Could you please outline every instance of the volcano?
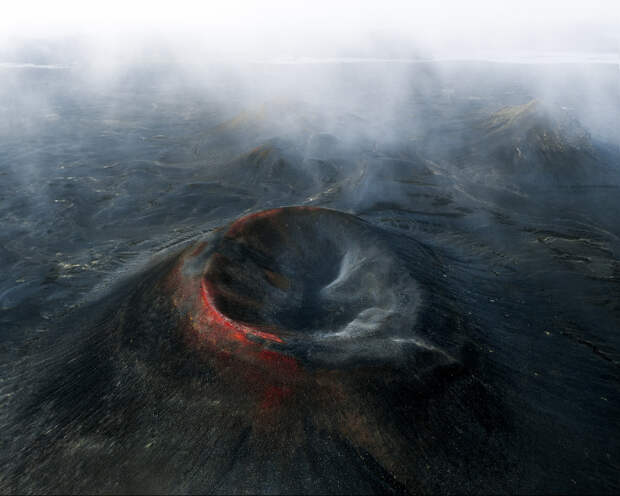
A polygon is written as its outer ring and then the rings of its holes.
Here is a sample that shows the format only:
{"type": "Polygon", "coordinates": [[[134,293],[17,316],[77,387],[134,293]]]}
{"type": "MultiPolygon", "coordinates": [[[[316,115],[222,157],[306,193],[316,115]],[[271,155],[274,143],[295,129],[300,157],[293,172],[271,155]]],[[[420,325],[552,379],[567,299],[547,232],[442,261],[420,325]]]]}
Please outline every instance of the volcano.
{"type": "MultiPolygon", "coordinates": [[[[499,430],[496,442],[505,435],[501,400],[475,377],[476,352],[468,343],[476,330],[451,306],[447,284],[436,275],[442,270],[439,255],[413,239],[381,229],[351,214],[317,207],[286,207],[252,213],[217,229],[117,288],[109,299],[86,311],[85,320],[99,323],[85,331],[83,347],[57,345],[58,359],[35,383],[40,384],[32,402],[22,410],[23,421],[43,415],[48,434],[34,435],[12,470],[20,489],[45,485],[59,491],[97,487],[112,491],[111,480],[125,489],[201,491],[230,492],[260,488],[282,492],[397,492],[436,487],[435,479],[424,474],[423,465],[414,463],[423,452],[408,439],[421,434],[426,439],[445,437],[437,417],[424,418],[428,407],[439,417],[453,417],[455,405],[468,404],[457,423],[463,431],[493,426],[499,430]],[[75,464],[75,450],[79,451],[80,479],[75,479],[71,470],[52,482],[47,479],[58,464],[75,464]],[[188,466],[201,466],[193,475],[179,478],[178,462],[165,468],[170,452],[178,452],[188,466]],[[157,439],[147,459],[140,455],[149,439],[157,439]],[[103,452],[90,443],[105,438],[103,452]],[[153,478],[153,464],[163,469],[153,478]],[[45,415],[38,404],[51,405],[45,415]],[[484,397],[480,405],[471,399],[484,397]],[[29,473],[27,481],[18,474],[29,473]]],[[[475,460],[482,474],[489,462],[486,457],[475,460]]],[[[454,449],[471,449],[459,440],[454,449]]],[[[74,316],[68,325],[77,328],[74,316]]],[[[488,477],[485,484],[497,487],[488,477]]]]}

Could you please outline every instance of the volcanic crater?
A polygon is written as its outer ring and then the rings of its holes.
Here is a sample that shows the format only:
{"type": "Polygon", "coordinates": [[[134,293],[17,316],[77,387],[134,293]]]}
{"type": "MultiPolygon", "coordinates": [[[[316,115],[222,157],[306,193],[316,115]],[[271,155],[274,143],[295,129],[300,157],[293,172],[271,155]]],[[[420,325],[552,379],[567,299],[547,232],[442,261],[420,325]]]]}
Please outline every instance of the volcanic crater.
{"type": "Polygon", "coordinates": [[[248,215],[231,224],[211,245],[202,273],[202,286],[208,311],[218,315],[237,329],[243,329],[247,336],[271,337],[270,341],[293,346],[303,344],[306,352],[312,349],[323,357],[326,348],[345,355],[377,352],[401,341],[403,336],[412,330],[416,313],[421,301],[421,293],[415,280],[400,268],[398,258],[381,238],[378,230],[357,217],[329,209],[309,207],[286,207],[248,215]],[[379,348],[377,339],[384,342],[379,348]]]}

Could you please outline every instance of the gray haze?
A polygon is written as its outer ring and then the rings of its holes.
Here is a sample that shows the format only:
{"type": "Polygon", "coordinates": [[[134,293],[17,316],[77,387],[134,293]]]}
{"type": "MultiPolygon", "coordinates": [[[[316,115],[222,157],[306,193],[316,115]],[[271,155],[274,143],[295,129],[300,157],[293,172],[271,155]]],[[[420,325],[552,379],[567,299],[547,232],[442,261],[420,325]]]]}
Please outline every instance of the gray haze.
{"type": "Polygon", "coordinates": [[[0,492],[208,493],[618,493],[618,368],[620,361],[620,77],[617,1],[285,2],[112,1],[100,3],[23,1],[3,7],[0,31],[0,492]]]}

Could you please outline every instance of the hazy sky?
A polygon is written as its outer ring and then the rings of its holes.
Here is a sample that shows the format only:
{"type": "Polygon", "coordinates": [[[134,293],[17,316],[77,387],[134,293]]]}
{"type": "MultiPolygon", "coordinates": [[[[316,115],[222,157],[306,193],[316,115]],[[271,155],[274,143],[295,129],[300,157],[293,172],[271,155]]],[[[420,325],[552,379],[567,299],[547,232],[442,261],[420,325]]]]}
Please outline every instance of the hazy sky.
{"type": "Polygon", "coordinates": [[[442,53],[506,50],[548,50],[617,51],[620,38],[620,0],[550,0],[399,1],[393,0],[371,1],[226,0],[221,1],[173,0],[109,0],[96,2],[81,0],[18,0],[4,4],[0,24],[0,32],[5,42],[16,38],[81,35],[111,42],[124,36],[157,37],[169,40],[201,40],[215,51],[226,53],[266,54],[273,56],[352,53],[355,46],[365,55],[376,49],[397,56],[406,55],[410,47],[442,53]]]}

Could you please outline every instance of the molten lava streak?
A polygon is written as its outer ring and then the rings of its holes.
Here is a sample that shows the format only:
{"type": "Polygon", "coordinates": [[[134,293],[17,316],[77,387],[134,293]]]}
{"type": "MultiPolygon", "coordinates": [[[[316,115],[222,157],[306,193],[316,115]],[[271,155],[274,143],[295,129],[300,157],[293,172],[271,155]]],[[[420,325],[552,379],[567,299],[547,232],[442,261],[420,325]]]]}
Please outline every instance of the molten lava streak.
{"type": "Polygon", "coordinates": [[[280,343],[284,341],[276,335],[271,333],[261,331],[254,327],[242,323],[236,322],[222,314],[217,308],[213,296],[213,284],[204,280],[201,283],[201,294],[205,309],[205,316],[207,325],[212,329],[224,335],[228,334],[230,338],[245,343],[249,343],[248,335],[258,337],[268,341],[280,343]]]}

